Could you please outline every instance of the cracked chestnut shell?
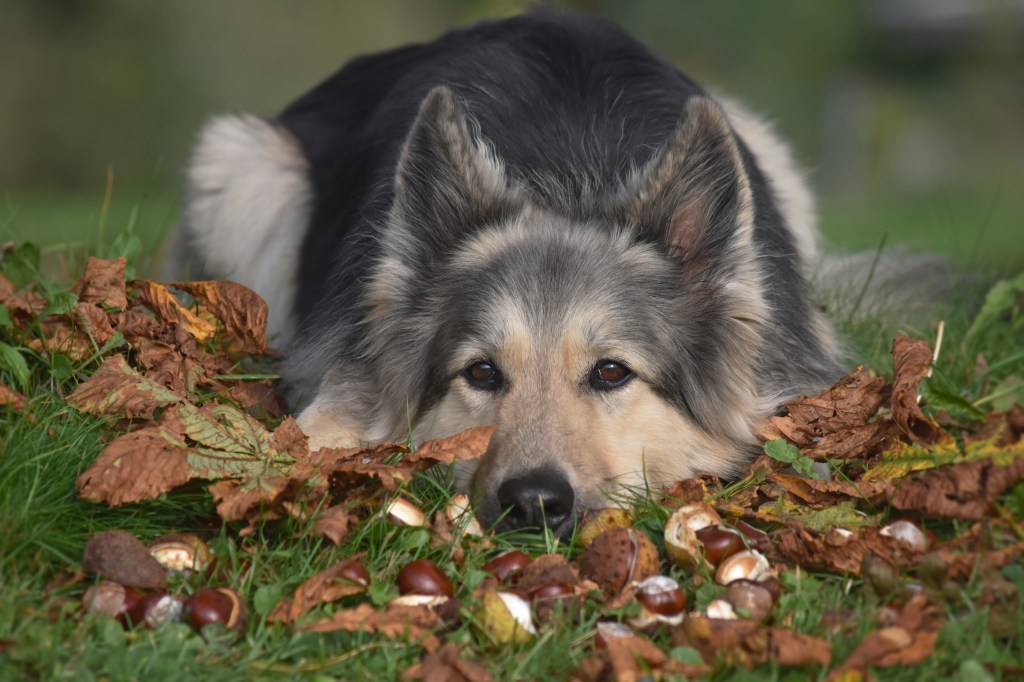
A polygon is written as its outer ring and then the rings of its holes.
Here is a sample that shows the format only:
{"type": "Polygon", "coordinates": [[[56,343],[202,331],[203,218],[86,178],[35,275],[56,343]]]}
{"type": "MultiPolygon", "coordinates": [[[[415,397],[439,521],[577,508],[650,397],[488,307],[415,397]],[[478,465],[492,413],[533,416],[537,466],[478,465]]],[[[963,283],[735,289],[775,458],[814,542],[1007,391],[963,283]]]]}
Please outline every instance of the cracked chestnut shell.
{"type": "Polygon", "coordinates": [[[713,526],[722,526],[722,520],[716,511],[708,504],[702,502],[685,505],[674,512],[667,520],[664,531],[665,551],[676,565],[692,573],[702,566],[710,569],[712,567],[705,557],[703,548],[696,535],[697,531],[713,526]]]}
{"type": "Polygon", "coordinates": [[[401,595],[417,594],[416,595],[452,597],[454,593],[452,583],[440,568],[430,560],[424,559],[419,559],[411,562],[401,569],[396,579],[396,583],[401,595]]]}
{"type": "Polygon", "coordinates": [[[186,534],[169,534],[156,539],[149,545],[148,550],[151,556],[166,569],[171,572],[189,573],[202,571],[211,565],[213,558],[211,550],[201,539],[194,535],[186,534]]]}
{"type": "Polygon", "coordinates": [[[593,580],[609,595],[617,593],[632,583],[641,581],[659,573],[659,559],[657,549],[651,540],[643,533],[631,528],[615,528],[604,532],[596,537],[580,559],[579,570],[582,577],[593,580]]]}
{"type": "Polygon", "coordinates": [[[82,596],[83,608],[90,613],[103,615],[117,619],[123,624],[128,624],[128,612],[135,607],[142,597],[140,593],[131,588],[112,581],[103,580],[90,587],[82,596]]]}
{"type": "Polygon", "coordinates": [[[695,536],[702,546],[705,559],[713,566],[717,567],[721,561],[745,548],[743,537],[739,532],[730,528],[715,524],[695,531],[695,536]]]}

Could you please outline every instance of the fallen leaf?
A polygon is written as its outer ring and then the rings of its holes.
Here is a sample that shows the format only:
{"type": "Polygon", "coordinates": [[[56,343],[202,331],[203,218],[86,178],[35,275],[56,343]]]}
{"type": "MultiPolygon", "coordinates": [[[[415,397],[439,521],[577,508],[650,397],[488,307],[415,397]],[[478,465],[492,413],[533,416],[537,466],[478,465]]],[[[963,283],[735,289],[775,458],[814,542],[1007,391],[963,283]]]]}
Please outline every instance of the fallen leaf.
{"type": "Polygon", "coordinates": [[[359,563],[362,555],[356,555],[342,560],[325,569],[321,570],[305,581],[297,588],[291,598],[283,600],[287,605],[278,604],[269,620],[288,623],[293,623],[317,606],[335,601],[345,597],[365,592],[368,585],[345,578],[344,575],[351,570],[353,565],[359,563]]]}
{"type": "Polygon", "coordinates": [[[924,415],[918,403],[918,384],[931,373],[932,352],[927,343],[920,340],[913,340],[901,333],[893,341],[892,349],[894,374],[891,405],[894,421],[911,440],[921,445],[952,444],[953,439],[951,435],[931,419],[924,415]]]}
{"type": "Polygon", "coordinates": [[[142,542],[129,532],[118,530],[98,532],[90,538],[84,550],[83,565],[86,571],[126,586],[152,590],[167,589],[167,570],[156,561],[142,542]]]}
{"type": "Polygon", "coordinates": [[[927,659],[932,653],[936,639],[945,622],[944,608],[929,601],[926,595],[920,594],[914,596],[903,608],[893,625],[869,633],[841,666],[831,671],[827,679],[831,681],[843,680],[852,671],[866,675],[869,667],[881,667],[915,665],[927,659]]]}
{"type": "Polygon", "coordinates": [[[23,409],[27,400],[26,396],[0,381],[0,407],[9,407],[17,411],[23,409]]]}
{"type": "Polygon", "coordinates": [[[147,280],[136,280],[131,283],[134,296],[144,305],[155,313],[160,321],[165,324],[178,324],[192,335],[198,342],[203,343],[212,339],[216,331],[216,324],[210,320],[200,317],[184,306],[167,287],[161,284],[147,280]]]}
{"type": "Polygon", "coordinates": [[[119,436],[102,451],[96,461],[78,479],[79,494],[86,499],[105,502],[113,506],[155,497],[195,478],[210,479],[239,479],[240,483],[224,493],[229,499],[249,495],[248,499],[273,501],[289,483],[288,472],[295,459],[277,450],[270,433],[254,419],[230,406],[213,404],[197,407],[188,403],[178,403],[165,411],[158,420],[138,430],[119,436]]]}
{"type": "Polygon", "coordinates": [[[125,282],[125,274],[127,262],[125,257],[106,260],[93,257],[89,257],[86,262],[83,273],[79,280],[70,289],[77,294],[80,302],[118,309],[124,309],[128,307],[125,282]]]}
{"type": "Polygon", "coordinates": [[[607,646],[603,649],[595,649],[567,678],[572,682],[601,682],[605,680],[615,680],[619,682],[636,682],[640,680],[667,678],[674,679],[678,678],[697,679],[708,675],[712,669],[705,665],[684,664],[671,658],[656,645],[647,638],[637,635],[606,638],[607,646]]]}
{"type": "Polygon", "coordinates": [[[773,534],[777,549],[784,558],[808,570],[821,571],[859,576],[865,555],[871,555],[884,560],[895,566],[913,566],[924,553],[914,550],[898,540],[881,534],[881,530],[876,527],[867,527],[854,531],[848,536],[836,533],[815,533],[799,525],[776,530],[773,534]]]}
{"type": "Polygon", "coordinates": [[[879,451],[895,440],[899,430],[887,419],[870,420],[889,398],[891,389],[883,377],[874,377],[862,366],[858,366],[853,372],[839,380],[829,389],[815,396],[805,396],[785,402],[779,414],[765,419],[756,426],[756,432],[764,442],[784,438],[798,447],[803,455],[821,461],[825,459],[848,459],[867,456],[879,451]]]}
{"type": "Polygon", "coordinates": [[[314,532],[327,538],[337,545],[341,543],[358,521],[358,515],[345,508],[349,505],[334,505],[320,512],[314,522],[314,532]]]}
{"type": "Polygon", "coordinates": [[[888,500],[894,509],[904,511],[912,511],[933,518],[979,520],[988,515],[995,500],[1012,486],[1024,478],[1024,458],[1017,458],[1007,465],[1000,465],[990,460],[966,461],[930,470],[916,476],[907,477],[894,483],[895,490],[888,500]]]}
{"type": "Polygon", "coordinates": [[[386,610],[378,611],[368,604],[362,604],[353,609],[340,611],[300,629],[305,632],[331,632],[335,631],[364,632],[370,634],[379,634],[391,638],[404,638],[417,644],[429,652],[436,651],[441,643],[432,632],[445,624],[435,611],[426,606],[389,606],[386,610]]]}
{"type": "Polygon", "coordinates": [[[427,654],[422,661],[404,672],[400,678],[404,680],[424,680],[424,682],[491,682],[494,678],[488,669],[480,663],[463,659],[458,645],[453,642],[448,642],[435,652],[427,654]]]}
{"type": "Polygon", "coordinates": [[[99,369],[86,381],[81,384],[66,399],[81,411],[98,416],[124,416],[129,417],[152,416],[155,409],[184,401],[184,397],[144,377],[128,365],[123,355],[113,355],[105,360],[99,369]]]}
{"type": "Polygon", "coordinates": [[[228,281],[202,281],[200,282],[178,282],[168,285],[174,288],[186,291],[210,311],[222,323],[224,332],[239,343],[239,350],[244,353],[263,353],[266,349],[266,336],[268,313],[267,303],[257,294],[243,285],[228,281]]]}

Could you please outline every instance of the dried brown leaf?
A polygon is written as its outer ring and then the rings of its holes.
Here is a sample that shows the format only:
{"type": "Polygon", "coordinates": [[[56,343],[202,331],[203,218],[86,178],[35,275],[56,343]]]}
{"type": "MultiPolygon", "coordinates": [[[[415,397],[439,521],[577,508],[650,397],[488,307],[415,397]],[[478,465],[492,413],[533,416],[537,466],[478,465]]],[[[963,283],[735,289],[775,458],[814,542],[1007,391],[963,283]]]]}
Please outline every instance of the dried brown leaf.
{"type": "Polygon", "coordinates": [[[893,508],[903,511],[912,511],[928,517],[973,520],[981,519],[988,516],[996,499],[1012,486],[1024,478],[1024,458],[1017,457],[1004,466],[987,459],[961,462],[933,469],[916,476],[909,476],[896,482],[894,491],[889,500],[893,508]]]}
{"type": "Polygon", "coordinates": [[[806,396],[787,401],[783,406],[783,412],[764,420],[757,425],[756,432],[765,441],[785,438],[797,446],[805,456],[815,459],[847,459],[865,456],[880,451],[896,438],[898,431],[888,419],[871,420],[881,406],[889,397],[889,387],[884,378],[874,377],[862,365],[817,396],[806,396]]]}
{"type": "Polygon", "coordinates": [[[295,591],[293,597],[284,599],[275,607],[271,619],[278,622],[293,623],[320,604],[329,603],[345,597],[365,592],[367,586],[342,577],[344,573],[351,569],[352,565],[360,561],[360,555],[344,559],[317,573],[301,584],[295,591]]]}
{"type": "Polygon", "coordinates": [[[0,407],[9,407],[17,411],[23,409],[28,398],[16,390],[8,386],[0,381],[0,407]]]}
{"type": "Polygon", "coordinates": [[[265,301],[256,293],[243,285],[228,281],[203,281],[199,282],[176,282],[169,286],[189,292],[222,323],[225,334],[237,341],[241,352],[248,353],[263,353],[266,349],[266,337],[268,310],[265,301]]]}
{"type": "Polygon", "coordinates": [[[314,533],[326,537],[337,545],[341,543],[358,521],[358,516],[343,505],[334,505],[320,512],[314,522],[314,533]]]}
{"type": "Polygon", "coordinates": [[[337,612],[328,617],[300,629],[306,632],[329,632],[340,631],[374,633],[391,638],[405,638],[417,644],[429,652],[437,650],[441,643],[432,631],[444,625],[437,613],[427,606],[389,606],[386,610],[378,611],[368,604],[362,604],[355,608],[337,612]]]}
{"type": "Polygon", "coordinates": [[[81,411],[98,416],[123,416],[130,417],[151,416],[157,408],[184,401],[184,397],[145,377],[130,367],[123,356],[115,355],[106,359],[99,369],[86,381],[79,385],[73,393],[68,396],[68,401],[81,411]]]}
{"type": "Polygon", "coordinates": [[[859,575],[865,555],[871,555],[886,561],[895,566],[910,566],[917,563],[924,552],[912,548],[894,538],[883,535],[878,527],[865,527],[854,531],[847,537],[832,533],[815,533],[799,525],[774,531],[774,537],[778,551],[786,559],[808,570],[823,571],[842,574],[859,575]]]}
{"type": "Polygon", "coordinates": [[[26,322],[37,316],[46,307],[46,302],[38,296],[28,293],[21,293],[15,290],[14,285],[0,273],[0,304],[8,309],[15,321],[26,322]]]}
{"type": "Polygon", "coordinates": [[[480,426],[470,428],[451,436],[430,440],[423,443],[414,451],[405,457],[408,461],[414,462],[443,463],[450,464],[456,461],[478,458],[485,453],[496,428],[492,426],[480,426]]]}
{"type": "Polygon", "coordinates": [[[420,679],[426,682],[491,682],[494,678],[488,669],[480,663],[463,659],[458,645],[453,642],[448,642],[435,652],[427,654],[422,661],[404,672],[400,678],[404,680],[413,680],[420,679]]]}
{"type": "Polygon", "coordinates": [[[827,679],[831,681],[843,680],[853,670],[866,675],[869,667],[881,667],[914,665],[923,661],[931,655],[937,637],[945,622],[944,608],[929,601],[926,595],[920,594],[913,597],[904,607],[893,625],[869,633],[843,664],[832,671],[827,679]]]}
{"type": "Polygon", "coordinates": [[[948,444],[953,442],[952,436],[931,419],[925,416],[918,405],[918,384],[929,375],[932,359],[932,353],[927,343],[920,340],[913,340],[901,334],[894,339],[892,349],[894,375],[891,406],[894,420],[905,434],[913,441],[921,445],[948,444]]]}
{"type": "Polygon", "coordinates": [[[133,292],[138,301],[154,312],[162,323],[166,325],[178,324],[195,338],[198,342],[203,343],[213,338],[216,328],[216,324],[210,320],[197,315],[182,305],[175,295],[164,285],[148,280],[136,280],[131,283],[133,292]]]}
{"type": "Polygon", "coordinates": [[[111,308],[124,309],[128,307],[125,282],[126,258],[122,257],[106,260],[93,257],[89,257],[85,265],[83,274],[70,290],[77,294],[80,302],[111,308]]]}

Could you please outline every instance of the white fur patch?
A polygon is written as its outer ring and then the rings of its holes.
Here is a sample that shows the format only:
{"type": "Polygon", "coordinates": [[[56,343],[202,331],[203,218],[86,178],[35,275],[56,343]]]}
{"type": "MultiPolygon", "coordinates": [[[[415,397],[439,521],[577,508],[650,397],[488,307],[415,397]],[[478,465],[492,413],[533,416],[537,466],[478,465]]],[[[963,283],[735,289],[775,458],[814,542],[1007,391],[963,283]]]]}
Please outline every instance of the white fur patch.
{"type": "Polygon", "coordinates": [[[177,272],[176,276],[228,278],[250,287],[266,300],[269,308],[268,338],[279,346],[286,346],[293,331],[293,305],[301,246],[308,226],[313,191],[308,175],[308,164],[296,140],[284,129],[253,115],[213,117],[203,128],[188,168],[188,192],[178,239],[188,239],[190,255],[196,262],[187,265],[200,268],[200,272],[177,272]]]}
{"type": "Polygon", "coordinates": [[[816,264],[818,258],[819,242],[816,211],[813,197],[807,185],[805,173],[800,170],[789,147],[775,132],[770,123],[759,117],[737,101],[716,93],[714,97],[722,106],[731,125],[750,150],[770,184],[779,208],[794,238],[805,274],[816,264]]]}

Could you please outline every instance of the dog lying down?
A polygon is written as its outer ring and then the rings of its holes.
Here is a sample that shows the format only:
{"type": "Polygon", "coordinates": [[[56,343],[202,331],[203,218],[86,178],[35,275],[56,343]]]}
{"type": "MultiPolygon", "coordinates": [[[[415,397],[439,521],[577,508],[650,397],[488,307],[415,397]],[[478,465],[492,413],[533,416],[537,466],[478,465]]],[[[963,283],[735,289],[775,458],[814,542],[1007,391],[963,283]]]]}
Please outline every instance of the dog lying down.
{"type": "Polygon", "coordinates": [[[702,471],[735,475],[757,450],[751,426],[787,397],[822,389],[841,374],[833,328],[809,298],[808,274],[818,259],[812,200],[786,146],[761,121],[730,100],[715,98],[614,25],[583,15],[537,10],[520,17],[477,24],[426,43],[357,58],[269,121],[250,116],[217,116],[204,127],[188,170],[187,198],[176,242],[178,275],[232,278],[256,290],[270,305],[271,340],[289,350],[283,371],[301,425],[317,448],[414,437],[418,442],[482,424],[497,426],[487,454],[456,472],[457,485],[470,490],[481,521],[503,529],[547,526],[557,534],[569,534],[578,515],[625,487],[657,486],[702,471]]]}

